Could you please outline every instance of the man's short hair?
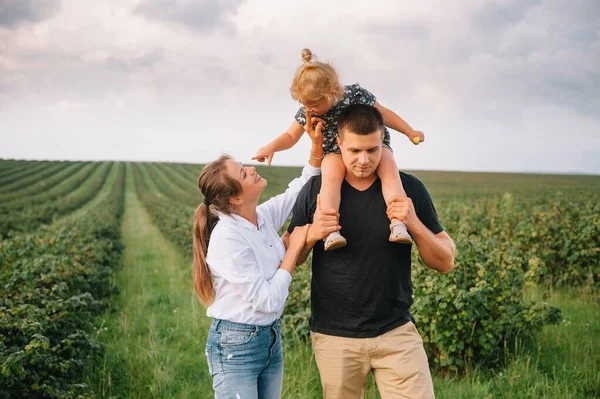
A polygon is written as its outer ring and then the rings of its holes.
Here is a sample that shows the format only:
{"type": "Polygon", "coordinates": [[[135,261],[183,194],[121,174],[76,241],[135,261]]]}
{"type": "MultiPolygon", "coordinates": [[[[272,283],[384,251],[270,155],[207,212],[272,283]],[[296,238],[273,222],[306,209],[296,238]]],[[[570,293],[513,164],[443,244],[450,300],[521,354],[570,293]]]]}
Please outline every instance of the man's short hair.
{"type": "Polygon", "coordinates": [[[342,139],[345,132],[349,132],[360,135],[368,135],[378,131],[379,132],[383,132],[384,128],[383,118],[378,109],[373,106],[364,104],[352,104],[343,109],[338,118],[338,135],[342,139]]]}

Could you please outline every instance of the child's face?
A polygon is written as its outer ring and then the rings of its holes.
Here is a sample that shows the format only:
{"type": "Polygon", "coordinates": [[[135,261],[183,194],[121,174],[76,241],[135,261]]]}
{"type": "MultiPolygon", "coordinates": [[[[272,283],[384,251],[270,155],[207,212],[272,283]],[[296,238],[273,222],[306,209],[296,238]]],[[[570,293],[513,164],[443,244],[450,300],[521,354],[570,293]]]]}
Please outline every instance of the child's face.
{"type": "Polygon", "coordinates": [[[331,109],[333,105],[333,97],[328,96],[316,101],[302,101],[302,106],[307,110],[314,116],[318,116],[323,115],[331,109]]]}

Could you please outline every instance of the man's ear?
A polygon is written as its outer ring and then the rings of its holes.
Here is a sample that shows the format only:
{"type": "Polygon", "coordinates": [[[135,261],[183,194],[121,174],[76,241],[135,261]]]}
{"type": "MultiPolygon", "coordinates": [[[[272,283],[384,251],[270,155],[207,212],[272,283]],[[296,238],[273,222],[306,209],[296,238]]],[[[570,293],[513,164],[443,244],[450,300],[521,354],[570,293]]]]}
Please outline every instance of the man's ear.
{"type": "Polygon", "coordinates": [[[336,138],[336,141],[339,147],[340,146],[341,148],[342,144],[342,141],[340,137],[339,138],[339,134],[336,138]]]}

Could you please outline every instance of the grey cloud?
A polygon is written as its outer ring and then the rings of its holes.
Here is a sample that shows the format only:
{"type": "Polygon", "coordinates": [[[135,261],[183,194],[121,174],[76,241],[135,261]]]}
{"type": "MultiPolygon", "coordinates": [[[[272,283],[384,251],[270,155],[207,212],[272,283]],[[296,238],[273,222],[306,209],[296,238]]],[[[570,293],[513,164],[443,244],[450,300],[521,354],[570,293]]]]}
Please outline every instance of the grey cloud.
{"type": "Polygon", "coordinates": [[[530,104],[553,104],[570,108],[585,116],[594,116],[600,108],[600,73],[597,67],[600,63],[600,36],[597,31],[600,21],[600,4],[594,0],[578,0],[568,3],[557,0],[537,1],[518,1],[503,5],[487,2],[470,15],[469,36],[438,47],[448,49],[438,60],[441,64],[449,65],[449,70],[461,77],[458,81],[470,88],[473,101],[472,107],[485,107],[487,103],[505,102],[513,108],[530,104]],[[478,81],[485,83],[477,86],[478,81]]]}
{"type": "Polygon", "coordinates": [[[128,73],[137,71],[141,69],[149,68],[164,60],[164,53],[162,49],[155,49],[136,56],[123,57],[121,56],[112,56],[106,60],[108,65],[124,72],[128,73]]]}
{"type": "Polygon", "coordinates": [[[235,28],[228,18],[235,13],[244,0],[162,0],[145,0],[136,7],[134,12],[150,19],[167,22],[172,22],[181,24],[191,29],[205,33],[209,33],[217,31],[231,31],[235,28]]]}
{"type": "Polygon", "coordinates": [[[13,27],[21,23],[28,22],[38,22],[54,15],[60,9],[60,0],[0,0],[0,27],[13,27]]]}
{"type": "Polygon", "coordinates": [[[508,26],[515,25],[526,18],[527,13],[531,8],[540,4],[542,0],[514,0],[516,1],[497,3],[499,2],[485,2],[470,15],[471,22],[479,29],[485,31],[495,31],[504,28],[508,26]]]}

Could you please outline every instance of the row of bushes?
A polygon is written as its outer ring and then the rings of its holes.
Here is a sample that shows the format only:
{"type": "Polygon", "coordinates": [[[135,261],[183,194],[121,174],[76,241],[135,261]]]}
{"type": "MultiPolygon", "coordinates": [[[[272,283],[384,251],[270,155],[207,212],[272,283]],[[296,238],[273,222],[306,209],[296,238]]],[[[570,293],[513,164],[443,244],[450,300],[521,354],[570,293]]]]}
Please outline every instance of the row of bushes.
{"type": "Polygon", "coordinates": [[[58,162],[51,164],[44,168],[39,170],[38,173],[33,174],[25,178],[21,178],[9,184],[2,185],[2,194],[0,194],[0,200],[1,202],[12,200],[12,194],[18,193],[18,192],[27,187],[35,186],[40,182],[45,180],[54,178],[67,168],[68,170],[72,163],[68,162],[58,162]]]}
{"type": "Polygon", "coordinates": [[[2,174],[0,178],[0,193],[4,193],[4,187],[8,186],[13,183],[26,179],[45,170],[55,164],[59,164],[59,162],[41,161],[36,162],[29,162],[25,165],[14,170],[9,173],[2,174]]]}
{"type": "Polygon", "coordinates": [[[123,164],[118,166],[116,179],[109,195],[83,216],[65,218],[52,225],[43,227],[34,233],[17,235],[0,242],[0,388],[0,398],[73,398],[85,395],[86,389],[82,373],[84,364],[100,355],[103,347],[94,340],[92,328],[93,318],[106,308],[106,298],[115,291],[110,282],[114,267],[118,265],[122,247],[120,240],[120,222],[124,207],[125,168],[123,164]]]}
{"type": "Polygon", "coordinates": [[[600,284],[600,192],[581,193],[576,197],[562,194],[518,197],[508,193],[499,196],[477,201],[444,201],[439,209],[445,228],[457,236],[476,236],[505,247],[509,251],[526,259],[524,271],[535,274],[536,282],[557,286],[596,285],[600,284]],[[530,271],[529,264],[531,258],[537,268],[530,271]]]}
{"type": "Polygon", "coordinates": [[[194,207],[185,206],[172,200],[151,188],[152,179],[143,166],[135,163],[132,167],[136,191],[138,197],[148,212],[153,222],[166,237],[180,248],[187,254],[192,254],[192,228],[194,207]]]}
{"type": "Polygon", "coordinates": [[[33,175],[33,180],[26,179],[14,183],[21,183],[19,188],[13,191],[0,194],[0,203],[5,204],[12,201],[21,201],[33,195],[38,196],[43,193],[52,190],[57,186],[65,182],[69,177],[73,176],[84,167],[88,163],[80,162],[74,162],[70,163],[65,163],[66,168],[61,167],[58,171],[51,168],[48,169],[48,174],[33,175]]]}
{"type": "Polygon", "coordinates": [[[29,165],[34,162],[29,161],[9,159],[2,159],[0,162],[0,179],[6,175],[12,174],[16,171],[20,169],[21,167],[29,165]]]}
{"type": "Polygon", "coordinates": [[[41,225],[51,223],[55,217],[66,214],[82,206],[96,196],[104,184],[112,166],[111,162],[90,164],[74,176],[48,192],[19,201],[1,205],[0,211],[4,216],[0,221],[0,238],[6,237],[10,233],[31,231],[41,225]]]}

